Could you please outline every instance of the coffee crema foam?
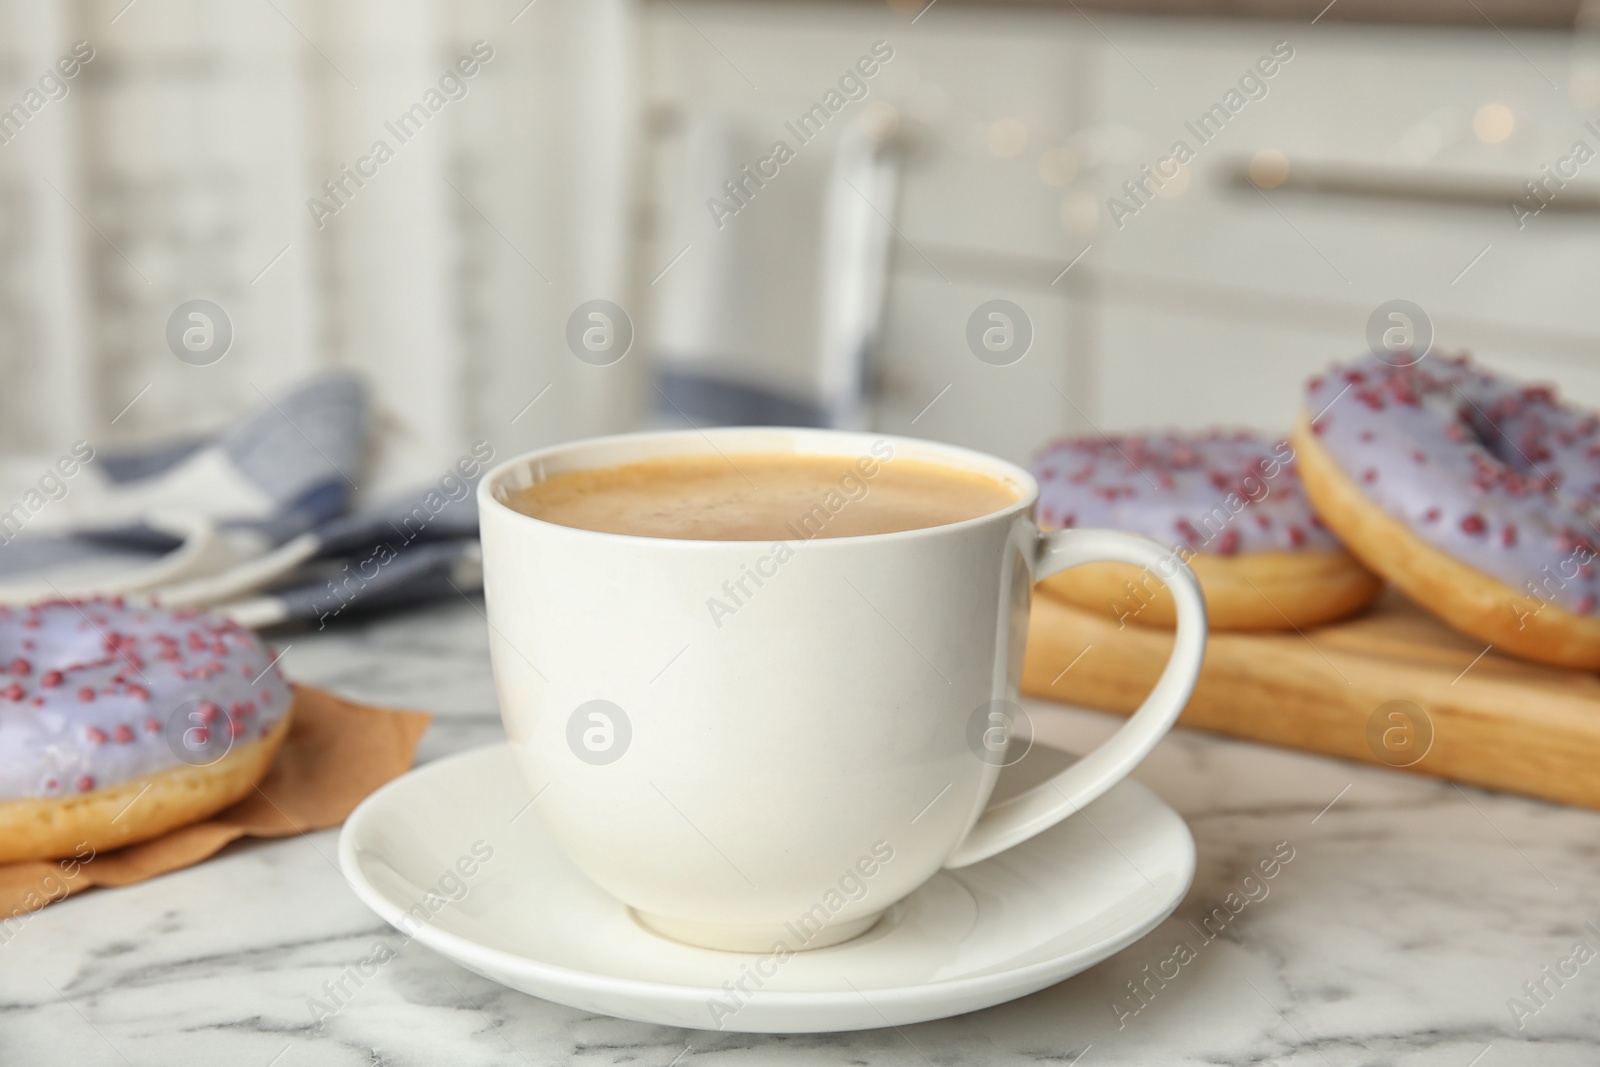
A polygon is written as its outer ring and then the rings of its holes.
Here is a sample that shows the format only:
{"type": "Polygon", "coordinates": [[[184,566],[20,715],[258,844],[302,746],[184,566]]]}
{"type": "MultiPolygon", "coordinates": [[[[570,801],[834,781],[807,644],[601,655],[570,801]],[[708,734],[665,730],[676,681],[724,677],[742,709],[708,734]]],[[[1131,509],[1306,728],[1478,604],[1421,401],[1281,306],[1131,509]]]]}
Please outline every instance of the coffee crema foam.
{"type": "Polygon", "coordinates": [[[505,495],[504,502],[516,511],[544,521],[580,529],[648,537],[703,540],[766,541],[861,536],[936,527],[990,514],[1016,502],[1020,494],[1014,487],[986,475],[919,460],[896,458],[885,441],[866,456],[772,453],[672,456],[623,465],[562,473],[505,495]]]}

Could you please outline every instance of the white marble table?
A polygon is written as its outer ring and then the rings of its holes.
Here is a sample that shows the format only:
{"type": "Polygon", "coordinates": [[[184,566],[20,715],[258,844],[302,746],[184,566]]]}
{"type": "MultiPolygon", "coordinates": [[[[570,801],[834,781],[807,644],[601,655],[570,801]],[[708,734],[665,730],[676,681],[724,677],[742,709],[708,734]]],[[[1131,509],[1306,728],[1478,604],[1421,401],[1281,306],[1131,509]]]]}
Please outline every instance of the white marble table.
{"type": "MultiPolygon", "coordinates": [[[[319,1028],[308,1001],[388,936],[390,929],[356,900],[334,865],[337,830],[282,841],[239,843],[202,866],[135,887],[92,891],[42,911],[0,950],[0,1064],[187,1064],[288,1067],[313,1064],[636,1064],[645,1067],[736,1064],[1219,1064],[1428,1065],[1593,1064],[1600,1062],[1600,960],[1557,983],[1540,972],[1568,958],[1590,920],[1600,927],[1600,816],[1405,775],[1178,731],[1137,772],[1189,820],[1200,850],[1196,885],[1175,915],[1140,943],[1080,976],[1018,1002],[946,1021],[856,1034],[770,1037],[678,1030],[589,1015],[498,987],[411,943],[319,1028]],[[1295,858],[1207,943],[1196,928],[1283,841],[1295,858]],[[1135,1005],[1126,985],[1168,958],[1179,939],[1196,948],[1196,958],[1135,1005]],[[1508,1002],[1513,996],[1538,1009],[1519,1029],[1508,1002]],[[1545,1004],[1528,1000],[1523,983],[1544,979],[1545,1004]]],[[[459,603],[336,630],[277,634],[289,674],[360,700],[426,709],[437,716],[418,757],[426,761],[501,737],[489,676],[484,623],[475,607],[459,603]]],[[[1075,711],[1072,725],[1088,747],[1118,720],[1075,711]]]]}

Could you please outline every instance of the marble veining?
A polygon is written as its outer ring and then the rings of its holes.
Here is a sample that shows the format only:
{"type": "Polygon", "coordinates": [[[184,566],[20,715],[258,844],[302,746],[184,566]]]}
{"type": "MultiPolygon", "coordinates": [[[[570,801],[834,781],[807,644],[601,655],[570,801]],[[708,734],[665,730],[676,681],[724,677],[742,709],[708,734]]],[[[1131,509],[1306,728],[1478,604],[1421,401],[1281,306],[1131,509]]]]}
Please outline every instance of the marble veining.
{"type": "MultiPolygon", "coordinates": [[[[854,1034],[771,1037],[679,1030],[594,1016],[503,989],[401,939],[353,897],[335,863],[336,830],[273,842],[241,842],[204,865],[130,888],[92,891],[37,913],[0,946],[0,1063],[297,1065],[450,1064],[808,1065],[1171,1064],[1441,1065],[1592,1064],[1600,1060],[1600,959],[1582,966],[1534,1005],[1523,987],[1569,955],[1591,921],[1600,927],[1600,816],[1388,771],[1181,731],[1168,738],[1136,773],[1188,819],[1200,849],[1196,884],[1175,915],[1142,941],[1084,974],[1015,1003],[940,1022],[854,1034]],[[1539,1010],[1518,1019],[1507,1004],[1515,997],[1539,1010]]],[[[437,716],[418,757],[426,761],[499,739],[481,604],[460,602],[328,629],[271,633],[286,674],[363,700],[427,709],[437,716]]],[[[1035,714],[1060,714],[1084,748],[1107,736],[1118,719],[1034,704],[1035,714]]]]}

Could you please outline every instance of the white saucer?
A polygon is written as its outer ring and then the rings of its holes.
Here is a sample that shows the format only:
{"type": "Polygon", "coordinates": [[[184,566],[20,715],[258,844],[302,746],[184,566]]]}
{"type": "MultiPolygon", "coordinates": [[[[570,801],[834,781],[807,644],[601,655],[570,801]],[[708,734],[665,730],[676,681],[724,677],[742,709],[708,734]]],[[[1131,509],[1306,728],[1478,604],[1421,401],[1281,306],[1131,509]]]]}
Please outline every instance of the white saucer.
{"type": "Polygon", "coordinates": [[[457,964],[517,990],[587,1011],[676,1027],[751,1032],[845,1031],[911,1023],[969,1012],[1026,995],[1086,969],[1139,939],[1176,909],[1196,870],[1194,842],[1182,819],[1144,786],[1126,780],[1078,815],[993,859],[938,875],[896,906],[869,933],[838,946],[797,953],[786,960],[691,947],[648,933],[625,907],[579,874],[549,840],[532,810],[508,748],[502,743],[425,765],[374,793],[348,818],[339,841],[342,868],[361,899],[387,921],[457,964]],[[401,918],[431,894],[435,911],[426,925],[401,918]]]}

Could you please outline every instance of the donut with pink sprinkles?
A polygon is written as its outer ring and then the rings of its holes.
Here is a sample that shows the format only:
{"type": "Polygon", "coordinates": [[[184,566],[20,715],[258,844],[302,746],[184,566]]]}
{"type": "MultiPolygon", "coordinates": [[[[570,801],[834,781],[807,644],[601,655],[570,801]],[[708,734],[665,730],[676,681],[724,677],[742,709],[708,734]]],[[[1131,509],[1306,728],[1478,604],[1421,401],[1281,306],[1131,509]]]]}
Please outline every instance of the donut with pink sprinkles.
{"type": "Polygon", "coordinates": [[[1295,436],[1311,498],[1328,523],[1363,561],[1449,625],[1501,648],[1543,662],[1600,669],[1600,571],[1595,566],[1600,530],[1600,414],[1561,402],[1553,387],[1507,380],[1462,356],[1437,356],[1399,367],[1374,356],[1337,366],[1307,383],[1305,417],[1295,436]]]}
{"type": "Polygon", "coordinates": [[[81,835],[97,848],[143,838],[139,829],[173,808],[143,797],[118,818],[116,830],[96,844],[96,801],[118,791],[137,790],[170,774],[185,777],[191,802],[224,777],[238,764],[260,762],[237,755],[280,739],[291,707],[291,692],[270,651],[251,631],[229,620],[193,609],[170,609],[119,599],[58,600],[24,607],[0,606],[0,859],[47,856],[63,849],[69,854],[78,841],[37,842],[39,817],[81,835]]]}
{"type": "MultiPolygon", "coordinates": [[[[1040,485],[1037,518],[1045,528],[1109,528],[1142,534],[1163,544],[1195,571],[1205,593],[1213,629],[1279,629],[1325,621],[1358,609],[1374,597],[1379,583],[1346,552],[1313,509],[1304,493],[1291,444],[1245,430],[1213,430],[1199,433],[1170,432],[1069,437],[1053,441],[1037,454],[1031,467],[1040,485]]],[[[1166,601],[1153,592],[1149,579],[1115,563],[1078,568],[1045,582],[1046,589],[1083,606],[1107,608],[1118,620],[1170,625],[1166,601]]]]}

